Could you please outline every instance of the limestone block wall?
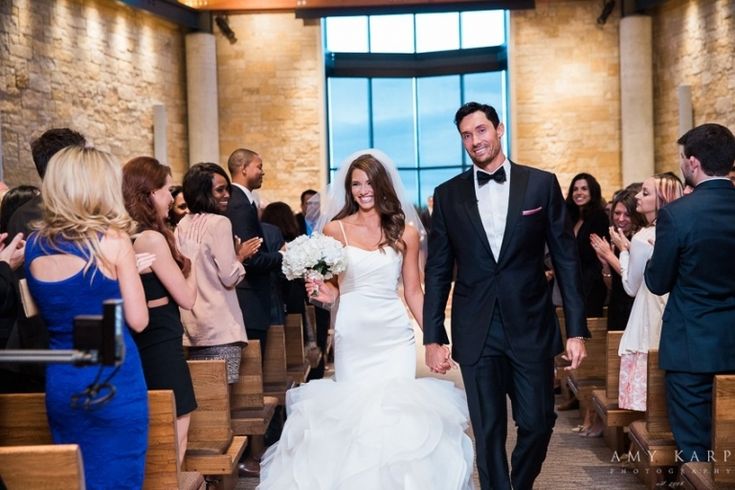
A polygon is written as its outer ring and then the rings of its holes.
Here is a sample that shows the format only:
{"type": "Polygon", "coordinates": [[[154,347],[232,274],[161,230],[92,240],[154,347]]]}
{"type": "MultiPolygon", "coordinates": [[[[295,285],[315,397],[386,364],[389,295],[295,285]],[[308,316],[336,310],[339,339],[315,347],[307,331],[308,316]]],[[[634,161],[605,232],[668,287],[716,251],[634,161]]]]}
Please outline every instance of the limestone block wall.
{"type": "Polygon", "coordinates": [[[728,0],[669,0],[653,11],[654,90],[655,158],[657,171],[679,171],[678,147],[675,143],[679,136],[677,86],[682,85],[691,85],[694,126],[708,122],[720,123],[735,131],[735,2],[728,0]]]}
{"type": "Polygon", "coordinates": [[[536,0],[536,9],[512,11],[510,15],[510,43],[509,47],[511,134],[512,155],[515,161],[555,172],[565,193],[574,174],[585,171],[595,176],[601,184],[604,197],[610,198],[612,193],[621,186],[620,90],[619,85],[619,17],[617,9],[602,27],[595,22],[600,12],[600,2],[595,0],[536,0]]]}
{"type": "Polygon", "coordinates": [[[111,0],[2,0],[0,4],[0,112],[5,179],[11,185],[39,182],[30,154],[29,142],[50,127],[70,127],[83,133],[100,149],[110,151],[123,161],[140,154],[153,155],[153,105],[164,104],[167,110],[168,163],[172,166],[175,180],[180,181],[187,164],[185,76],[183,30],[155,16],[111,0]]]}
{"type": "Polygon", "coordinates": [[[239,40],[232,45],[221,35],[217,35],[217,56],[218,72],[221,164],[225,165],[232,150],[242,147],[258,152],[263,158],[266,175],[260,194],[267,201],[285,201],[297,212],[300,192],[307,188],[319,189],[326,180],[326,135],[324,127],[324,112],[323,59],[319,23],[296,19],[293,13],[229,15],[229,24],[239,40]]]}

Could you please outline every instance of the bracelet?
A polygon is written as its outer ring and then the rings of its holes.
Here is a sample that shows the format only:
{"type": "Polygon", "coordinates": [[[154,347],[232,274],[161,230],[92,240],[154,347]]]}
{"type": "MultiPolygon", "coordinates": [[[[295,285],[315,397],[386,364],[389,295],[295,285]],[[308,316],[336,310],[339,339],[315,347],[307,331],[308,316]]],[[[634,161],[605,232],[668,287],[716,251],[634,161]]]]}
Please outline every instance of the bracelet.
{"type": "Polygon", "coordinates": [[[612,276],[612,274],[610,273],[604,273],[603,271],[602,276],[605,278],[611,278],[612,276]]]}
{"type": "Polygon", "coordinates": [[[578,337],[570,337],[570,339],[579,340],[583,342],[584,343],[586,343],[587,339],[587,338],[580,336],[576,336],[578,337]]]}

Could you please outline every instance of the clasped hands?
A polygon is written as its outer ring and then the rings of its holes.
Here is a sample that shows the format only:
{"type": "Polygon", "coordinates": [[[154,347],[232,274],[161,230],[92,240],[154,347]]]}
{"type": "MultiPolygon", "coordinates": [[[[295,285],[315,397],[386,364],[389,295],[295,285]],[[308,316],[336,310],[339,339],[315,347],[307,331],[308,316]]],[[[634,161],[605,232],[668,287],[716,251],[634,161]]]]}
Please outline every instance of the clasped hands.
{"type": "Polygon", "coordinates": [[[425,345],[425,363],[432,373],[444,374],[454,366],[457,366],[451,358],[451,349],[446,345],[435,343],[425,345]]]}

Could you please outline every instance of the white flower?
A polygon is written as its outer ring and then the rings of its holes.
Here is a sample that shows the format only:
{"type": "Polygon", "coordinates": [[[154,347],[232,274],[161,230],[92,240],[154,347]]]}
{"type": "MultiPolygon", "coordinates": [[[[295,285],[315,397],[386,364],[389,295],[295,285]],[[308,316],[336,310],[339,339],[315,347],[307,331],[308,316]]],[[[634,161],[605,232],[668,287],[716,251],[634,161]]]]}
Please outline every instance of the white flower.
{"type": "Polygon", "coordinates": [[[302,235],[288,243],[282,263],[282,270],[287,279],[292,280],[297,278],[328,279],[344,271],[345,267],[344,247],[337,239],[317,233],[310,236],[302,235]]]}

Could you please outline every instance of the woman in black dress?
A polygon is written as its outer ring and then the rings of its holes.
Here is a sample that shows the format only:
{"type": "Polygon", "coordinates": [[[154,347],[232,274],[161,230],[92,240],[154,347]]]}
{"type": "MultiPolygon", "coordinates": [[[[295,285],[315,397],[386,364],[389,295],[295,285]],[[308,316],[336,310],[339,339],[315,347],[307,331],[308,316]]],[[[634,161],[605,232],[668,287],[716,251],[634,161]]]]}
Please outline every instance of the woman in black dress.
{"type": "Polygon", "coordinates": [[[601,264],[590,242],[590,235],[595,234],[601,237],[609,237],[609,220],[604,208],[606,203],[602,199],[600,185],[592,175],[585,173],[580,173],[573,178],[567,194],[566,201],[568,211],[573,223],[580,261],[582,276],[582,286],[585,303],[585,317],[602,317],[607,291],[601,272],[601,264]]]}
{"type": "MultiPolygon", "coordinates": [[[[174,236],[165,223],[173,198],[169,190],[171,186],[170,169],[151,157],[137,157],[126,163],[123,169],[123,192],[126,209],[137,224],[137,234],[133,237],[136,254],[151,254],[156,257],[151,265],[140,272],[149,311],[149,323],[146,329],[134,337],[139,350],[148,390],[169,389],[174,391],[177,416],[177,429],[181,459],[186,452],[187,436],[191,412],[197,407],[190,375],[184,354],[182,341],[183,329],[178,308],[191,309],[196,298],[196,289],[190,260],[177,249],[174,236]]],[[[196,251],[187,251],[193,260],[196,251]]]]}

